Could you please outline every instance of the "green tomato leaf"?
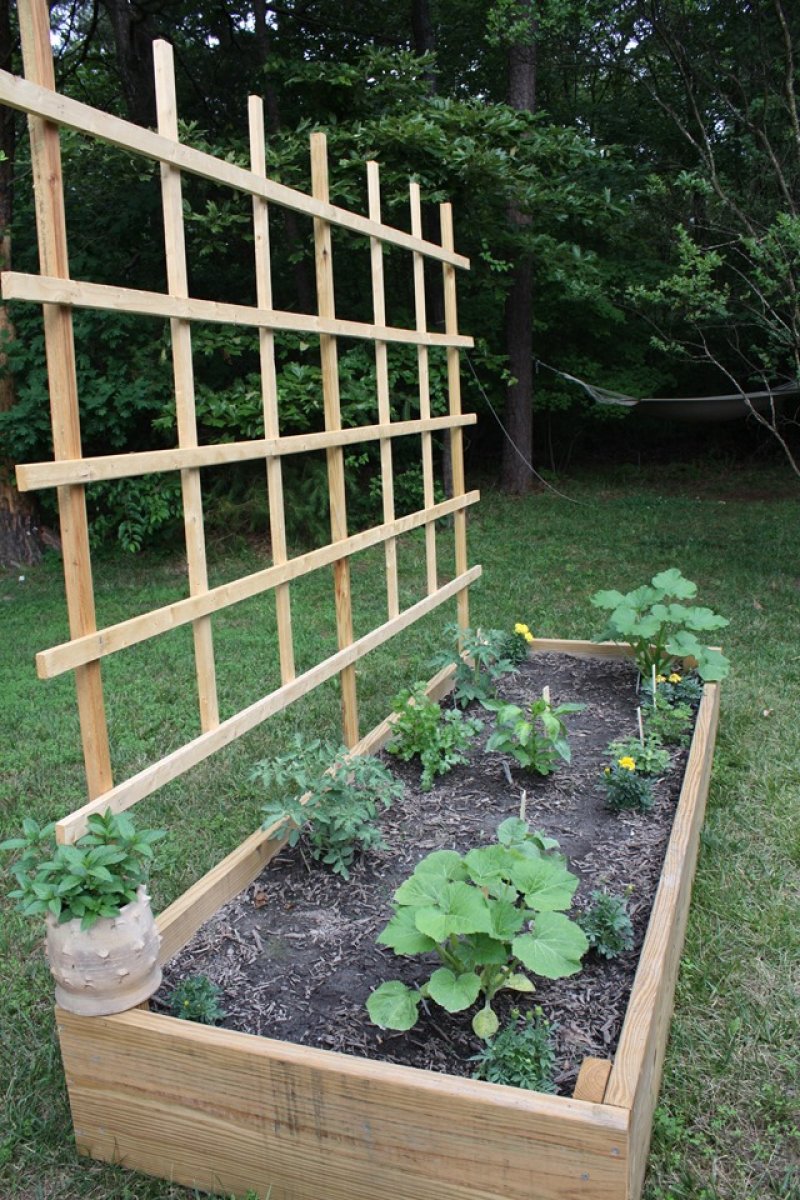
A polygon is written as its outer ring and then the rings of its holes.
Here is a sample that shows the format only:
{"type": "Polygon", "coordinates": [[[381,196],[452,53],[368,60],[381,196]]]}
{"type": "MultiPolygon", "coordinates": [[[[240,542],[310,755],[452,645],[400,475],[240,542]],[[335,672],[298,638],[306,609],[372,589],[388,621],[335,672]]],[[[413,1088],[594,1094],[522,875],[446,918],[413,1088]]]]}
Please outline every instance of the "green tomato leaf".
{"type": "Polygon", "coordinates": [[[588,948],[588,941],[581,928],[562,913],[554,912],[542,912],[537,916],[533,932],[519,935],[512,944],[512,951],[527,969],[546,978],[557,979],[577,973],[581,967],[581,958],[588,948]]]}
{"type": "Polygon", "coordinates": [[[366,1006],[371,1020],[382,1029],[410,1030],[418,1019],[419,995],[400,981],[396,980],[383,983],[369,996],[366,1006]]]}
{"type": "Polygon", "coordinates": [[[456,975],[453,971],[443,967],[433,973],[428,984],[428,993],[431,998],[449,1012],[457,1012],[462,1011],[474,1003],[480,993],[480,978],[472,971],[456,975]]]}

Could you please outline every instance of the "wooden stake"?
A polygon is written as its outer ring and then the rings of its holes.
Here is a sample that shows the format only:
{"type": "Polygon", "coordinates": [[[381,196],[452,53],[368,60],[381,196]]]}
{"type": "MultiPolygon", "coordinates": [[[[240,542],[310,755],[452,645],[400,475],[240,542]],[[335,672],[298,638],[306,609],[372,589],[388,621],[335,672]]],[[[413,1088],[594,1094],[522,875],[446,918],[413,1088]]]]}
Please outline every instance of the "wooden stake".
{"type": "MultiPolygon", "coordinates": [[[[415,251],[413,258],[416,327],[418,333],[426,332],[426,316],[424,266],[424,257],[415,251]]],[[[420,417],[424,419],[431,417],[428,348],[420,344],[417,351],[418,360],[420,417]]],[[[434,486],[432,444],[431,434],[425,433],[421,437],[424,505],[430,509],[434,503],[434,486]]],[[[437,589],[436,532],[434,522],[426,524],[426,566],[428,595],[437,589]]],[[[420,187],[415,181],[409,184],[412,236],[422,239],[422,225],[420,187]]]]}
{"type": "MultiPolygon", "coordinates": [[[[40,265],[43,274],[67,279],[69,272],[59,136],[58,127],[31,115],[29,121],[40,265]]],[[[43,312],[55,460],[82,458],[74,342],[71,309],[60,305],[44,305],[43,312]]],[[[75,485],[59,487],[58,495],[66,595],[70,633],[75,638],[94,632],[96,624],[91,561],[84,487],[75,485]]],[[[113,784],[100,664],[95,662],[76,670],[76,689],[88,794],[91,800],[109,789],[113,784]]],[[[20,0],[18,8],[24,67],[28,79],[54,92],[55,84],[50,38],[49,10],[45,0],[20,0]]]]}
{"type": "MultiPolygon", "coordinates": [[[[458,329],[457,302],[455,268],[446,262],[443,267],[445,330],[448,335],[456,334],[458,329]]],[[[462,412],[459,351],[457,347],[449,347],[447,351],[447,366],[449,409],[451,417],[460,416],[462,412]]],[[[465,479],[463,449],[463,435],[461,430],[450,429],[452,485],[454,497],[465,493],[465,479]]],[[[466,571],[468,563],[466,529],[466,514],[460,513],[454,517],[455,570],[457,575],[466,571]]],[[[448,202],[440,205],[440,222],[443,248],[452,253],[454,246],[454,237],[452,207],[448,202]]],[[[469,628],[469,594],[465,591],[459,595],[457,603],[457,617],[459,626],[463,629],[469,628]]]]}
{"type": "MultiPolygon", "coordinates": [[[[272,291],[268,209],[266,200],[253,196],[253,208],[257,303],[260,308],[272,309],[272,291]]],[[[267,455],[266,464],[269,505],[270,537],[274,565],[279,566],[287,561],[281,457],[267,455]]],[[[279,428],[274,339],[272,330],[260,328],[259,341],[265,439],[279,438],[279,428]]],[[[290,596],[288,583],[276,587],[276,614],[282,683],[286,683],[295,677],[290,596]]],[[[265,136],[262,100],[252,95],[249,100],[249,120],[251,165],[253,172],[266,178],[265,136]]]]}
{"type": "MultiPolygon", "coordinates": [[[[185,245],[181,178],[178,168],[161,163],[161,176],[167,278],[169,294],[184,298],[188,296],[188,278],[185,245]]],[[[185,319],[172,318],[171,331],[178,439],[180,446],[196,447],[198,443],[196,421],[191,325],[185,319]]],[[[185,534],[190,595],[195,596],[208,592],[208,581],[200,472],[195,469],[183,469],[181,475],[185,534]]],[[[201,727],[204,732],[219,725],[219,719],[211,618],[201,618],[193,623],[196,674],[201,727]]],[[[162,136],[178,141],[178,122],[172,45],[162,40],[154,42],[155,83],[158,129],[162,136]]]]}
{"type": "MultiPolygon", "coordinates": [[[[322,218],[314,218],[315,257],[318,307],[320,317],[335,318],[335,309],[331,232],[329,223],[322,218]]],[[[320,340],[322,383],[326,430],[339,430],[341,426],[337,343],[334,336],[322,334],[320,340]]],[[[331,542],[347,538],[346,496],[343,452],[341,446],[327,449],[331,542]]],[[[341,651],[353,643],[352,605],[349,561],[343,557],[333,565],[338,646],[341,651]]],[[[359,740],[355,668],[347,665],[340,674],[343,736],[346,747],[353,747],[359,740]]],[[[311,171],[313,196],[327,204],[329,200],[327,149],[325,134],[314,132],[311,136],[311,171]]]]}
{"type": "MultiPolygon", "coordinates": [[[[377,326],[384,326],[386,322],[382,242],[373,236],[370,241],[374,320],[377,326]]],[[[379,424],[388,425],[391,420],[388,369],[387,342],[378,340],[375,345],[376,374],[379,424]]],[[[383,509],[383,523],[392,523],[395,515],[392,444],[388,438],[382,438],[380,445],[383,509]]],[[[388,539],[385,548],[387,603],[388,617],[394,617],[399,611],[398,577],[397,572],[397,549],[395,539],[388,539]]],[[[381,212],[379,169],[378,163],[370,161],[367,166],[369,217],[380,224],[381,212]]]]}
{"type": "Polygon", "coordinates": [[[645,742],[643,725],[642,710],[640,706],[636,708],[640,742],[643,748],[645,742]]]}

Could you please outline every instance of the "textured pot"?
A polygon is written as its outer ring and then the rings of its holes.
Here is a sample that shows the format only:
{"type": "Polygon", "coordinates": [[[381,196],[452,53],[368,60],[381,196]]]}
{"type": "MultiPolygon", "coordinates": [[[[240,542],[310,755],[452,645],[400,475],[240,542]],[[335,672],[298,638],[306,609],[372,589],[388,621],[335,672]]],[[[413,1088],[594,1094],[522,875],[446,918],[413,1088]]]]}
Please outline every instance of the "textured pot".
{"type": "Polygon", "coordinates": [[[77,918],[61,924],[52,915],[48,915],[46,945],[51,971],[56,981],[56,1001],[63,1009],[80,1015],[99,1016],[123,1011],[137,1005],[154,993],[160,985],[162,972],[158,962],[160,937],[150,905],[150,898],[143,886],[138,889],[136,900],[125,906],[116,917],[99,919],[89,930],[80,930],[81,921],[77,918]]]}

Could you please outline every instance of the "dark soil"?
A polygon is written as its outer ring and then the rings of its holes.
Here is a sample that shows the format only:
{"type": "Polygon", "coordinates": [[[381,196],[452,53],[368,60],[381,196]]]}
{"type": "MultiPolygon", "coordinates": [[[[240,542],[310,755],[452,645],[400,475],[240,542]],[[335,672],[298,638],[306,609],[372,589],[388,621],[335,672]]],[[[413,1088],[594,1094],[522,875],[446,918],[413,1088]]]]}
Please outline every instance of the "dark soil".
{"type": "Polygon", "coordinates": [[[540,654],[500,685],[502,697],[520,705],[532,702],[548,684],[553,703],[583,702],[586,710],[569,718],[572,763],[546,778],[525,773],[502,755],[482,752],[490,731],[488,720],[469,763],[440,778],[430,792],[420,791],[418,767],[384,756],[406,785],[405,798],[381,818],[388,850],[372,851],[357,861],[347,882],[311,861],[303,845],[281,851],[256,882],[216,914],[168,966],[154,1006],[166,1009],[173,986],[186,975],[205,974],[222,988],[226,1027],[265,1036],[458,1075],[471,1074],[470,1058],[482,1047],[471,1028],[472,1009],[452,1016],[433,1004],[409,1033],[381,1031],[370,1022],[364,1005],[371,990],[384,980],[400,978],[410,985],[424,982],[435,962],[400,958],[374,942],[391,914],[392,893],[427,853],[438,848],[468,849],[492,841],[499,821],[519,813],[522,792],[526,794],[526,816],[532,827],[558,839],[572,871],[581,877],[573,914],[587,906],[592,889],[603,888],[616,894],[630,890],[629,910],[635,928],[635,948],[610,963],[590,952],[579,975],[557,981],[539,980],[533,997],[501,992],[494,1005],[502,1022],[513,1006],[538,1004],[555,1027],[559,1092],[570,1095],[582,1060],[588,1055],[611,1057],[616,1047],[662,863],[685,766],[685,751],[673,751],[671,771],[655,785],[656,803],[648,814],[615,814],[605,809],[600,781],[609,740],[636,733],[636,671],[629,662],[540,654]]]}

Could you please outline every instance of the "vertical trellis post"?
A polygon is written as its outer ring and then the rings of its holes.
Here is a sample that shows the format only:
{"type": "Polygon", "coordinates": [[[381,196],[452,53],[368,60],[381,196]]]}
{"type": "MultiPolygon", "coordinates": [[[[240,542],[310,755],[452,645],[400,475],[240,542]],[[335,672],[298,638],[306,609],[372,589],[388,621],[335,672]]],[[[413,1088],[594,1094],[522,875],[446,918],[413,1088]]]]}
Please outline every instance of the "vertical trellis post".
{"type": "MultiPolygon", "coordinates": [[[[450,416],[460,416],[462,411],[459,349],[450,345],[447,349],[447,367],[449,410],[450,416]]],[[[455,268],[451,264],[443,263],[445,332],[456,333],[458,329],[457,300],[455,268]]],[[[465,480],[463,450],[463,431],[459,426],[450,429],[453,496],[459,496],[465,494],[465,480]]],[[[457,576],[467,569],[466,513],[462,510],[454,514],[455,567],[457,576]]],[[[452,205],[443,202],[440,206],[440,223],[443,248],[454,251],[454,237],[452,205]]],[[[459,594],[457,602],[458,623],[463,630],[469,626],[469,598],[466,590],[459,594]]]]}
{"type": "MultiPolygon", "coordinates": [[[[374,322],[378,326],[386,326],[386,315],[382,244],[378,238],[372,237],[370,243],[374,322]]],[[[388,370],[388,349],[385,341],[375,340],[376,376],[379,424],[389,425],[391,418],[388,370]]],[[[383,514],[384,523],[391,523],[395,518],[393,463],[391,438],[382,438],[380,444],[383,514]]],[[[389,538],[385,546],[387,608],[389,618],[397,616],[399,608],[396,538],[389,538]]],[[[369,161],[367,167],[369,217],[380,224],[381,218],[380,180],[378,163],[369,161]]]]}
{"type": "MultiPolygon", "coordinates": [[[[253,196],[254,241],[257,303],[261,309],[271,309],[273,304],[268,209],[267,202],[259,196],[253,196]]],[[[274,337],[273,330],[261,327],[259,331],[260,364],[265,438],[279,437],[279,422],[274,337]]],[[[274,564],[279,565],[287,561],[282,472],[281,458],[271,454],[266,461],[271,546],[274,564]]],[[[295,670],[289,585],[283,584],[276,587],[276,612],[281,680],[285,683],[295,678],[295,670]]],[[[253,171],[266,178],[265,132],[262,100],[252,95],[249,99],[249,122],[251,165],[253,171]]]]}
{"type": "MultiPolygon", "coordinates": [[[[331,229],[328,221],[315,216],[314,230],[316,279],[319,317],[335,320],[335,308],[331,229]]],[[[341,430],[341,423],[337,341],[335,336],[321,333],[320,341],[325,427],[328,431],[341,430]]],[[[328,472],[331,538],[334,543],[347,537],[347,520],[344,463],[344,452],[342,446],[331,446],[326,451],[328,472]]],[[[338,647],[342,649],[353,643],[352,603],[349,559],[341,558],[333,566],[338,647]]],[[[354,666],[347,666],[340,672],[343,739],[348,747],[355,745],[359,738],[355,670],[354,666]]],[[[311,177],[313,198],[328,203],[329,199],[327,144],[325,134],[314,132],[311,136],[311,177]]]]}
{"type": "MultiPolygon", "coordinates": [[[[424,263],[424,256],[415,250],[413,258],[416,328],[419,333],[426,333],[426,317],[424,263]]],[[[424,507],[429,510],[435,503],[432,446],[432,434],[424,431],[421,436],[424,507]]],[[[419,385],[420,416],[424,421],[431,417],[428,347],[421,343],[417,349],[419,385]]],[[[437,589],[436,531],[434,522],[430,521],[425,524],[427,586],[429,595],[437,589]]],[[[410,187],[411,231],[414,237],[422,239],[422,221],[419,183],[412,181],[410,187]]]]}
{"type": "MultiPolygon", "coordinates": [[[[186,258],[180,170],[163,162],[161,168],[163,214],[168,290],[171,295],[185,299],[189,294],[186,258]]],[[[171,330],[178,438],[180,447],[197,447],[197,435],[191,326],[188,320],[171,318],[171,330]]],[[[181,472],[185,531],[190,594],[196,596],[208,590],[208,584],[200,470],[186,467],[181,472]]],[[[201,726],[204,731],[214,728],[219,722],[211,617],[202,617],[193,622],[196,670],[201,726]]],[[[178,142],[178,123],[172,46],[163,41],[154,44],[156,96],[158,132],[163,136],[178,142]]]]}
{"type": "MultiPolygon", "coordinates": [[[[63,279],[69,278],[69,272],[59,134],[57,126],[31,114],[29,123],[41,274],[63,279]]],[[[43,313],[55,460],[82,458],[72,311],[65,305],[43,304],[43,313]]],[[[58,487],[59,512],[70,636],[74,639],[97,629],[84,487],[79,484],[58,487]]],[[[100,664],[97,660],[76,669],[76,690],[89,797],[95,798],[113,785],[100,664]]],[[[28,79],[54,91],[55,82],[50,39],[49,10],[45,0],[19,0],[19,18],[24,67],[28,79]]]]}

